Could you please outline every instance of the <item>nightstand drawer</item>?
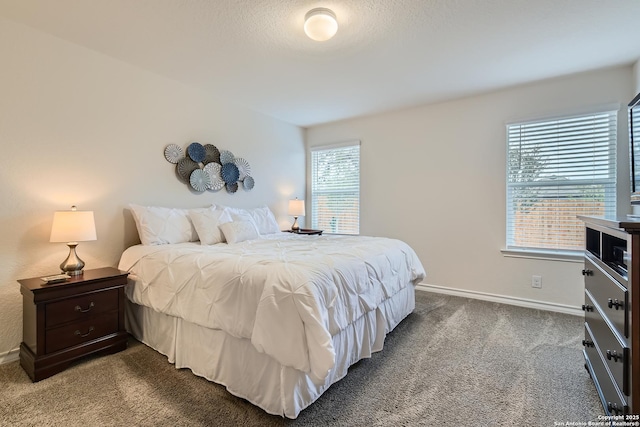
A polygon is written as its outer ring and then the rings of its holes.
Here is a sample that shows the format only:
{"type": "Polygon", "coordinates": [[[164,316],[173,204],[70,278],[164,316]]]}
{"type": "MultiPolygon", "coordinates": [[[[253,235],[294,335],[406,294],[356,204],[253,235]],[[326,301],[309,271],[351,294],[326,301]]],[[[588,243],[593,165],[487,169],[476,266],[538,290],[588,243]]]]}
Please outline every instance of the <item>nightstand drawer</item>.
{"type": "Polygon", "coordinates": [[[119,325],[117,312],[113,312],[97,316],[94,316],[84,321],[80,321],[53,329],[47,330],[45,336],[45,351],[47,354],[102,337],[117,332],[119,325]]]}
{"type": "Polygon", "coordinates": [[[82,320],[94,315],[99,314],[118,309],[118,288],[109,290],[87,294],[77,297],[68,299],[58,302],[47,304],[45,310],[46,314],[47,329],[59,325],[72,321],[82,320]]]}
{"type": "Polygon", "coordinates": [[[605,315],[616,328],[621,335],[628,337],[629,330],[628,325],[628,292],[626,288],[600,268],[587,257],[585,260],[585,269],[588,273],[585,277],[585,286],[592,296],[594,301],[599,305],[605,315]]]}

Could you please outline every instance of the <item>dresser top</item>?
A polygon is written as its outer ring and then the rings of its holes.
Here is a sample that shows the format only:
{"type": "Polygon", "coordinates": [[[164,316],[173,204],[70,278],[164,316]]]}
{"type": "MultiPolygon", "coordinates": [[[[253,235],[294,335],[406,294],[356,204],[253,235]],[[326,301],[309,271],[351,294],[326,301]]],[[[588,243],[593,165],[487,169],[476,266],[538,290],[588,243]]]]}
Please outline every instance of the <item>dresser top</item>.
{"type": "Polygon", "coordinates": [[[605,216],[583,216],[579,215],[578,218],[586,223],[590,223],[611,228],[622,229],[628,232],[640,233],[640,217],[624,216],[611,217],[605,216]]]}

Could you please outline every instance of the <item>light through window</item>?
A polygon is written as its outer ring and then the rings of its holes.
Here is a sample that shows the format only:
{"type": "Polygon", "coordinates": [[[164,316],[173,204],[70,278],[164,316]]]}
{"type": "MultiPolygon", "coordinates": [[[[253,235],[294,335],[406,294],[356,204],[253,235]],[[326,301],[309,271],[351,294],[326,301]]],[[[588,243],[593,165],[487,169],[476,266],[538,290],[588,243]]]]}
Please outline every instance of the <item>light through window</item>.
{"type": "Polygon", "coordinates": [[[576,215],[615,215],[616,197],[616,159],[617,111],[609,111],[600,113],[507,125],[507,248],[563,250],[581,250],[584,246],[584,226],[576,215]]]}
{"type": "Polygon", "coordinates": [[[313,229],[323,229],[325,233],[342,234],[359,234],[359,192],[360,148],[359,142],[353,142],[346,144],[311,148],[311,202],[312,206],[311,225],[313,229]]]}

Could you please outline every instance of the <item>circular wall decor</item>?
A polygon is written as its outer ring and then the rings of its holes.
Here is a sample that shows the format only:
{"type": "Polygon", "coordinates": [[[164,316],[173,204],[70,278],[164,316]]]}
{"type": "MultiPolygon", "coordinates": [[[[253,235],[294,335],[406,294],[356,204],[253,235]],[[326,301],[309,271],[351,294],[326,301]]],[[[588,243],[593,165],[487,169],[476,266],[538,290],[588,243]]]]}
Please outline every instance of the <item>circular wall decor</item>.
{"type": "Polygon", "coordinates": [[[222,167],[223,166],[218,163],[213,162],[205,165],[203,168],[212,178],[215,175],[220,176],[220,172],[222,167]]]}
{"type": "Polygon", "coordinates": [[[254,179],[250,176],[246,176],[243,181],[243,186],[245,190],[249,190],[253,189],[255,183],[254,179]]]}
{"type": "Polygon", "coordinates": [[[250,191],[254,186],[254,179],[250,176],[251,170],[249,162],[242,158],[236,158],[230,150],[220,150],[212,144],[201,144],[197,142],[191,142],[185,150],[175,144],[170,144],[165,147],[164,154],[167,161],[176,165],[176,173],[180,180],[184,181],[193,189],[200,192],[208,190],[216,191],[225,187],[229,193],[234,193],[241,187],[250,191]]]}
{"type": "Polygon", "coordinates": [[[164,153],[166,160],[173,164],[177,164],[179,160],[183,158],[184,154],[182,148],[175,144],[169,144],[165,149],[164,153]]]}
{"type": "Polygon", "coordinates": [[[222,165],[221,174],[222,178],[226,184],[231,184],[238,181],[239,176],[239,172],[237,166],[233,163],[227,163],[222,165]]]}
{"type": "Polygon", "coordinates": [[[238,183],[236,182],[230,184],[228,183],[226,184],[226,188],[229,193],[234,193],[237,191],[238,187],[238,183]]]}
{"type": "Polygon", "coordinates": [[[217,147],[211,144],[206,144],[204,145],[205,151],[205,156],[204,163],[207,164],[214,162],[217,163],[221,163],[220,160],[220,152],[217,147]]]}
{"type": "Polygon", "coordinates": [[[225,183],[220,174],[222,166],[218,163],[212,163],[205,164],[203,170],[207,172],[210,178],[210,184],[208,189],[213,190],[219,190],[225,186],[225,183]]]}
{"type": "Polygon", "coordinates": [[[197,142],[193,142],[188,146],[187,151],[190,158],[194,161],[198,163],[203,162],[205,159],[206,152],[204,146],[197,142]]]}
{"type": "Polygon", "coordinates": [[[191,174],[194,170],[199,169],[198,163],[187,157],[184,157],[178,162],[176,166],[178,174],[185,182],[189,182],[191,174]]]}
{"type": "Polygon", "coordinates": [[[223,165],[228,163],[232,163],[234,161],[235,157],[232,152],[231,152],[227,150],[221,150],[220,153],[220,161],[223,165]]]}
{"type": "Polygon", "coordinates": [[[200,192],[204,192],[211,184],[211,180],[208,173],[202,169],[195,169],[190,176],[190,184],[193,189],[200,192]]]}
{"type": "Polygon", "coordinates": [[[239,171],[239,180],[244,180],[246,176],[250,175],[251,169],[249,164],[245,159],[241,158],[235,158],[234,163],[237,167],[239,171]]]}

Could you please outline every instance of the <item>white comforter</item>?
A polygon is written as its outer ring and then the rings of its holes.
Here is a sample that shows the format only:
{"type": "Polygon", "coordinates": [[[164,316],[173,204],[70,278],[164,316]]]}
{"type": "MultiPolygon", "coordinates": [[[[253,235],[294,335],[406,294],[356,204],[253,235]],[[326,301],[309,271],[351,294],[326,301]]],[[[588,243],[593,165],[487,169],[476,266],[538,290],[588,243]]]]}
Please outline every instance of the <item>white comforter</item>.
{"type": "Polygon", "coordinates": [[[130,272],[130,284],[125,292],[131,301],[209,328],[221,329],[236,337],[249,339],[258,351],[268,354],[284,365],[307,372],[314,382],[321,384],[335,363],[331,336],[405,287],[415,285],[423,279],[425,272],[414,251],[406,243],[393,239],[356,236],[302,236],[285,233],[279,233],[268,237],[230,245],[222,244],[207,246],[193,243],[153,246],[133,246],[123,253],[119,268],[130,272]]]}

